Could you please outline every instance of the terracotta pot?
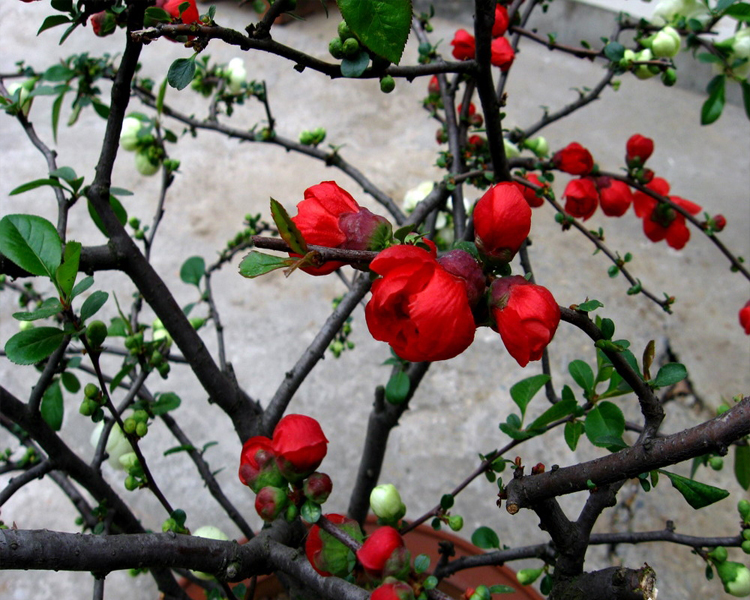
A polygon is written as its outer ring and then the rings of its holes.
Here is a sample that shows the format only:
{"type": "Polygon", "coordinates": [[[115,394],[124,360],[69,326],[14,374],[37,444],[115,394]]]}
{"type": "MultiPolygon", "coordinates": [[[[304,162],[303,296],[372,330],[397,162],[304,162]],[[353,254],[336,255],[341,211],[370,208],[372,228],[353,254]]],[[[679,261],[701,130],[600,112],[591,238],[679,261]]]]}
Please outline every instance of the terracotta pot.
{"type": "MultiPolygon", "coordinates": [[[[515,588],[516,592],[494,597],[506,600],[545,600],[532,587],[521,585],[516,578],[514,571],[505,566],[483,566],[458,572],[441,582],[439,589],[454,598],[459,599],[466,589],[481,584],[489,586],[496,585],[506,585],[515,588]]],[[[455,535],[444,531],[435,531],[432,527],[421,525],[406,535],[405,540],[413,558],[420,554],[427,554],[431,560],[431,566],[434,566],[439,558],[438,543],[442,541],[452,541],[456,554],[455,558],[482,554],[482,551],[470,543],[455,535]]],[[[256,583],[255,600],[274,599],[285,590],[275,575],[260,576],[256,583]]],[[[205,600],[205,594],[202,588],[184,579],[182,585],[192,600],[205,600]]],[[[369,533],[377,527],[373,516],[369,516],[364,529],[369,533]]]]}

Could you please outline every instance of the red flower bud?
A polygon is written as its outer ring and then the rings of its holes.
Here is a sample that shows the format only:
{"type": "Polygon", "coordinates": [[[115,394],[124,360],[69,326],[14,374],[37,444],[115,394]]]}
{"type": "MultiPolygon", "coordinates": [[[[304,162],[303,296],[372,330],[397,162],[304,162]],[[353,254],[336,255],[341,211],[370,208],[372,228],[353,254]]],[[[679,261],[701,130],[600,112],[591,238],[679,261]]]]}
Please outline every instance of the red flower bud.
{"type": "Polygon", "coordinates": [[[531,283],[521,276],[512,276],[494,280],[490,288],[490,310],[498,331],[508,351],[522,368],[530,362],[541,359],[543,351],[553,338],[560,321],[560,308],[552,295],[546,288],[531,283]]]}
{"type": "Polygon", "coordinates": [[[397,581],[385,582],[371,592],[370,600],[414,600],[414,594],[411,586],[404,582],[396,580],[397,581]]]}
{"type": "Polygon", "coordinates": [[[566,201],[565,210],[569,215],[586,220],[593,215],[598,205],[599,197],[594,183],[590,179],[582,178],[571,180],[567,185],[564,194],[566,201]]]}
{"type": "Polygon", "coordinates": [[[483,147],[486,143],[486,139],[478,135],[470,135],[467,141],[467,145],[477,148],[483,147]]]}
{"type": "Polygon", "coordinates": [[[114,14],[105,10],[106,11],[101,11],[91,15],[90,20],[95,35],[99,37],[104,37],[113,33],[116,28],[116,19],[114,14]]]}
{"type": "Polygon", "coordinates": [[[555,167],[564,172],[575,175],[588,175],[592,170],[594,165],[592,156],[588,150],[575,141],[553,155],[552,162],[555,167]]]}
{"type": "Polygon", "coordinates": [[[376,577],[381,575],[389,559],[394,552],[404,547],[404,541],[398,531],[389,526],[384,526],[379,528],[367,538],[361,548],[357,551],[356,556],[358,560],[368,573],[376,577]]]}
{"type": "Polygon", "coordinates": [[[726,227],[727,221],[725,217],[721,214],[713,216],[713,230],[716,232],[721,232],[726,227]]]}
{"type": "Polygon", "coordinates": [[[506,33],[509,26],[509,15],[506,7],[498,4],[495,10],[495,18],[492,30],[492,36],[496,38],[502,36],[506,33]]]}
{"type": "Polygon", "coordinates": [[[503,73],[509,70],[514,60],[515,56],[513,48],[505,37],[496,37],[491,44],[491,64],[500,68],[503,73]]]}
{"type": "Polygon", "coordinates": [[[256,511],[263,521],[270,522],[276,519],[286,508],[288,504],[288,498],[285,490],[277,487],[268,486],[262,488],[257,494],[255,502],[255,507],[256,511]]]}
{"type": "MultiPolygon", "coordinates": [[[[349,549],[329,534],[320,529],[319,525],[315,525],[310,529],[305,545],[305,553],[312,567],[321,575],[325,577],[333,575],[339,577],[346,577],[351,571],[349,564],[349,549]]],[[[344,531],[357,541],[361,542],[363,535],[357,522],[339,514],[328,514],[324,516],[340,529],[344,531]]]]}
{"type": "MultiPolygon", "coordinates": [[[[514,184],[521,193],[528,204],[533,208],[542,206],[544,203],[544,198],[537,195],[536,191],[533,189],[520,183],[514,182],[514,184]]],[[[550,186],[545,182],[542,182],[537,175],[532,173],[524,176],[524,179],[537,186],[545,189],[550,186]]]]}
{"type": "Polygon", "coordinates": [[[321,463],[327,452],[327,440],[318,422],[314,419],[304,415],[290,414],[280,420],[273,433],[273,448],[276,455],[276,462],[281,472],[288,480],[293,482],[302,479],[315,471],[321,463]]]}
{"type": "Polygon", "coordinates": [[[747,335],[750,335],[750,302],[749,300],[739,312],[739,321],[741,326],[744,330],[747,335]]]}
{"type": "Polygon", "coordinates": [[[262,436],[256,436],[248,439],[243,446],[240,459],[239,476],[241,482],[249,487],[257,494],[261,488],[268,486],[281,487],[286,483],[277,466],[271,440],[262,436]]]}
{"type": "Polygon", "coordinates": [[[466,289],[469,306],[474,307],[485,293],[486,287],[485,277],[481,267],[474,257],[470,253],[460,249],[456,249],[448,252],[438,259],[438,263],[449,273],[463,282],[466,289]]]}
{"type": "Polygon", "coordinates": [[[436,75],[433,75],[428,84],[428,93],[433,94],[440,94],[440,90],[439,81],[436,75]]]}
{"type": "Polygon", "coordinates": [[[475,326],[464,282],[449,273],[436,261],[436,249],[432,242],[425,240],[430,246],[430,251],[415,246],[405,245],[392,246],[379,254],[370,265],[372,271],[384,277],[373,282],[372,297],[366,307],[365,314],[369,331],[375,339],[389,343],[398,356],[408,361],[433,361],[450,359],[464,351],[474,339],[475,326]]]}
{"type": "Polygon", "coordinates": [[[464,29],[460,29],[455,32],[454,39],[450,42],[453,47],[452,55],[458,60],[462,60],[473,59],[475,56],[475,40],[474,36],[464,29]]]}
{"type": "Polygon", "coordinates": [[[623,215],[628,209],[632,201],[633,195],[628,185],[621,181],[613,179],[609,177],[599,177],[596,181],[596,185],[598,189],[601,208],[605,215],[618,217],[623,215]]]}
{"type": "Polygon", "coordinates": [[[391,237],[392,227],[389,221],[384,217],[376,215],[364,207],[360,207],[359,212],[342,214],[339,220],[339,227],[346,237],[346,241],[340,247],[351,250],[382,250],[383,242],[391,237]]]}
{"type": "Polygon", "coordinates": [[[314,472],[304,481],[303,492],[306,498],[318,504],[323,504],[328,498],[332,490],[332,480],[326,473],[314,472]]]}
{"type": "Polygon", "coordinates": [[[196,0],[166,0],[162,8],[174,19],[180,19],[180,13],[179,6],[187,1],[190,5],[183,11],[181,19],[183,24],[191,24],[199,21],[200,17],[196,4],[196,0]]]}
{"type": "Polygon", "coordinates": [[[507,263],[511,260],[529,234],[531,226],[531,209],[521,193],[513,183],[499,183],[488,190],[477,203],[473,213],[475,232],[475,242],[479,251],[491,259],[507,263]]]}
{"type": "MultiPolygon", "coordinates": [[[[468,111],[467,114],[470,118],[472,116],[476,113],[476,108],[474,104],[470,103],[468,107],[468,111]]],[[[459,115],[462,114],[463,110],[463,105],[459,104],[457,108],[457,112],[459,115]]]]}
{"type": "Polygon", "coordinates": [[[626,143],[626,162],[629,168],[634,168],[642,166],[651,155],[654,149],[654,144],[653,140],[639,134],[633,134],[626,143]]]}

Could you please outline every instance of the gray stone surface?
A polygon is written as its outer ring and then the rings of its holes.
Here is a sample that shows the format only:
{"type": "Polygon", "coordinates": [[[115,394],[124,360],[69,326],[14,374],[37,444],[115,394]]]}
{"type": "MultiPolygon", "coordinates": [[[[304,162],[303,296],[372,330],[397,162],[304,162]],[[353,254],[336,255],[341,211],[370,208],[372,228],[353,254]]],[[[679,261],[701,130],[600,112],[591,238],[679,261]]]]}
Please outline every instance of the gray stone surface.
{"type": "MultiPolygon", "coordinates": [[[[643,297],[628,297],[622,278],[608,279],[606,260],[575,232],[562,233],[546,206],[534,212],[531,254],[537,277],[564,306],[594,297],[606,304],[600,314],[615,319],[618,335],[631,339],[637,355],[651,338],[663,349],[666,338],[689,369],[696,390],[710,407],[750,388],[750,347],[737,322],[737,312],[750,296],[748,282],[729,274],[727,262],[704,236],[696,235],[681,253],[646,240],[632,213],[614,223],[597,213],[587,225],[605,228],[609,247],[634,254],[632,269],[648,288],[676,295],[675,315],[666,315],[643,297]]],[[[701,96],[625,77],[619,92],[607,91],[599,103],[543,131],[553,149],[575,140],[590,148],[599,164],[617,171],[629,136],[637,131],[657,141],[651,167],[672,183],[672,191],[727,217],[724,242],[742,256],[750,254],[750,190],[748,122],[739,107],[729,106],[715,126],[698,126],[701,96]]],[[[398,484],[412,517],[419,516],[477,465],[477,453],[501,446],[507,439],[496,426],[513,407],[507,390],[515,381],[539,372],[536,363],[521,371],[492,331],[479,329],[473,346],[459,358],[433,366],[392,439],[381,481],[398,484]]],[[[349,178],[315,161],[260,144],[243,144],[202,132],[195,140],[187,136],[171,152],[183,165],[169,196],[161,234],[154,249],[154,264],[183,304],[197,300],[195,290],[179,282],[179,266],[187,255],[202,255],[210,262],[239,228],[245,213],[267,213],[270,195],[292,208],[308,186],[333,178],[374,211],[379,208],[349,178]]],[[[342,154],[396,200],[421,181],[441,177],[434,164],[436,124],[419,108],[426,82],[399,82],[393,95],[382,95],[375,81],[339,81],[330,86],[322,75],[307,71],[299,75],[284,59],[258,54],[244,55],[250,78],[266,80],[279,133],[294,139],[302,128],[326,126],[330,143],[343,145],[342,154]]],[[[254,281],[241,279],[232,265],[213,279],[226,332],[228,355],[248,393],[265,403],[325,319],[332,299],[345,291],[339,279],[274,274],[254,281]]],[[[361,309],[354,317],[356,351],[322,361],[296,394],[290,409],[319,418],[332,443],[322,469],[333,476],[335,487],[328,509],[343,512],[348,502],[374,388],[387,380],[387,347],[369,338],[361,309]]],[[[554,109],[576,99],[575,87],[595,85],[602,67],[525,45],[509,81],[506,127],[525,126],[539,118],[543,105],[554,109]]],[[[175,390],[184,402],[175,415],[196,445],[219,441],[206,455],[213,468],[227,467],[218,477],[227,494],[257,527],[252,496],[235,477],[240,446],[221,412],[205,403],[205,394],[186,368],[175,367],[169,381],[154,385],[154,390],[175,390]]],[[[655,529],[671,518],[681,533],[733,534],[738,517],[729,501],[713,511],[694,512],[663,482],[658,495],[637,493],[628,483],[622,497],[632,496],[631,522],[623,509],[606,511],[598,528],[655,529]]],[[[6,2],[0,12],[1,72],[7,73],[19,59],[41,69],[56,57],[84,51],[95,53],[112,47],[83,30],[58,48],[56,30],[36,38],[30,34],[46,12],[43,5],[6,2]]],[[[238,533],[198,481],[185,455],[160,456],[176,442],[156,423],[143,446],[169,499],[187,511],[191,529],[211,522],[235,537],[238,533]]],[[[49,215],[54,199],[45,189],[9,198],[10,189],[45,174],[45,163],[10,118],[0,119],[0,194],[3,214],[23,211],[49,215]]],[[[702,564],[687,548],[653,545],[616,550],[620,561],[632,568],[647,562],[659,573],[660,598],[723,597],[719,583],[704,580],[702,564]]],[[[464,515],[466,538],[480,523],[494,527],[509,546],[546,540],[530,511],[512,517],[496,508],[493,486],[483,480],[472,483],[457,499],[455,512],[464,515]]],[[[2,520],[22,527],[75,531],[75,513],[55,486],[44,480],[21,490],[3,507],[2,520]]],[[[0,598],[85,598],[91,593],[89,574],[0,572],[0,598]]],[[[70,165],[91,181],[104,122],[86,111],[74,128],[61,127],[57,147],[60,165],[70,165]]],[[[156,205],[159,182],[136,174],[131,154],[120,155],[113,182],[134,192],[125,202],[129,212],[148,223],[156,205]]],[[[319,16],[275,31],[277,39],[325,59],[338,20],[319,16]]],[[[518,452],[526,463],[569,464],[601,454],[583,444],[571,455],[559,434],[525,444],[518,452]]],[[[567,381],[566,364],[576,358],[594,361],[594,351],[583,335],[563,324],[550,349],[558,388],[567,381]]],[[[158,594],[150,580],[117,573],[107,577],[106,599],[153,598],[158,594]]],[[[179,45],[160,41],[144,49],[143,72],[160,82],[172,60],[189,54],[179,45]]],[[[70,397],[62,433],[69,444],[89,457],[91,423],[76,413],[77,400],[70,397]]],[[[145,527],[159,529],[165,515],[146,492],[127,496],[145,527]]],[[[73,209],[70,236],[88,245],[104,242],[79,205],[73,209]]],[[[30,372],[0,361],[3,385],[22,398],[29,391],[30,372]]],[[[98,272],[95,287],[113,292],[126,304],[133,291],[122,276],[98,272]]],[[[694,423],[706,415],[689,408],[689,399],[675,409],[663,428],[667,433],[694,423]]],[[[449,21],[436,19],[434,36],[445,50],[456,28],[470,26],[469,13],[449,21]]],[[[166,100],[184,111],[206,114],[202,98],[169,90],[166,100]]],[[[217,21],[241,29],[250,19],[250,13],[221,2],[217,21]]],[[[48,99],[38,98],[32,116],[42,138],[51,144],[48,99]]],[[[249,127],[265,119],[261,106],[253,103],[239,109],[231,124],[249,127]]],[[[0,336],[3,342],[17,330],[4,295],[0,336]]],[[[222,62],[242,53],[214,41],[206,52],[222,62]]],[[[608,565],[604,549],[593,549],[586,558],[590,569],[608,565]]],[[[741,491],[726,468],[713,481],[737,494],[741,491]]],[[[574,515],[585,499],[580,495],[563,498],[563,506],[574,515]]],[[[105,467],[112,485],[122,490],[122,475],[105,467]]],[[[637,408],[632,400],[622,402],[629,418],[637,419],[637,408]]],[[[529,406],[530,417],[544,410],[539,398],[529,406]]],[[[407,62],[414,60],[417,48],[412,38],[407,49],[407,62]]],[[[11,443],[7,432],[0,429],[0,448],[11,443]]],[[[209,329],[204,337],[215,352],[214,331],[209,329]]],[[[116,315],[111,303],[103,310],[106,318],[116,315]]]]}

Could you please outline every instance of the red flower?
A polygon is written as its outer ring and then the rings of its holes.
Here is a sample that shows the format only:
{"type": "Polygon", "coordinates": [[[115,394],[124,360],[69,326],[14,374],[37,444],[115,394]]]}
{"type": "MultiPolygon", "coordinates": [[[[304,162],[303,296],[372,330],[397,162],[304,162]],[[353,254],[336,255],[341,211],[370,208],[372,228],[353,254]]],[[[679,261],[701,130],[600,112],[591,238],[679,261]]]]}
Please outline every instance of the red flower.
{"type": "Polygon", "coordinates": [[[739,312],[739,321],[741,326],[744,330],[747,335],[750,335],[750,302],[749,300],[739,312]]]}
{"type": "Polygon", "coordinates": [[[643,165],[653,152],[654,148],[654,144],[653,140],[639,134],[633,134],[626,143],[626,162],[629,167],[639,167],[643,165]]]}
{"type": "Polygon", "coordinates": [[[440,94],[440,90],[439,81],[436,75],[433,75],[428,84],[428,93],[433,94],[440,94]]]}
{"type": "Polygon", "coordinates": [[[475,38],[469,32],[464,29],[458,29],[455,34],[451,44],[454,47],[452,53],[455,58],[459,60],[464,60],[473,59],[475,56],[475,38]]]}
{"type": "MultiPolygon", "coordinates": [[[[374,214],[367,209],[358,205],[351,195],[332,181],[326,181],[305,190],[304,199],[297,205],[298,213],[292,220],[300,231],[305,241],[309,244],[335,248],[344,248],[354,250],[376,249],[379,241],[390,236],[391,225],[385,218],[374,214]]],[[[303,268],[311,275],[325,275],[341,267],[344,263],[336,261],[328,261],[325,265],[315,268],[303,268]]]]}
{"type": "Polygon", "coordinates": [[[491,64],[500,68],[501,72],[505,72],[509,70],[514,60],[515,56],[514,50],[505,37],[498,37],[493,40],[491,44],[491,64]]]}
{"type": "Polygon", "coordinates": [[[713,229],[715,232],[719,232],[723,231],[726,226],[727,222],[726,218],[721,214],[717,214],[712,218],[713,224],[713,229]]]}
{"type": "Polygon", "coordinates": [[[384,583],[372,591],[370,598],[370,600],[414,600],[414,594],[411,586],[404,582],[400,581],[392,581],[384,583]]]}
{"type": "Polygon", "coordinates": [[[438,263],[450,274],[462,281],[465,287],[469,304],[472,307],[476,306],[486,290],[485,276],[480,265],[470,253],[460,249],[454,249],[444,254],[438,259],[438,263]]]}
{"type": "Polygon", "coordinates": [[[495,14],[495,18],[492,30],[492,36],[496,38],[504,35],[509,27],[509,15],[506,7],[501,5],[496,5],[495,14]]]}
{"type": "Polygon", "coordinates": [[[200,16],[196,4],[196,0],[167,0],[163,5],[163,9],[172,16],[173,19],[180,19],[180,5],[188,1],[189,5],[183,12],[181,18],[182,24],[190,24],[200,21],[200,16]]]}
{"type": "MultiPolygon", "coordinates": [[[[470,103],[468,107],[468,111],[467,114],[469,117],[473,116],[476,112],[476,108],[474,104],[470,103]]],[[[463,105],[459,104],[457,108],[457,112],[459,115],[462,113],[463,105]]]]}
{"type": "MultiPolygon", "coordinates": [[[[655,203],[650,214],[643,216],[644,233],[651,241],[656,242],[666,239],[668,245],[677,250],[682,249],[690,238],[690,232],[685,222],[685,216],[677,211],[666,203],[655,203]]],[[[668,196],[671,201],[689,213],[694,215],[702,211],[700,206],[688,200],[675,196],[668,196]]]]}
{"type": "Polygon", "coordinates": [[[290,414],[280,420],[273,433],[273,448],[276,455],[276,462],[283,475],[290,481],[298,481],[315,471],[326,455],[328,442],[318,422],[314,419],[304,415],[290,414]]]}
{"type": "Polygon", "coordinates": [[[599,177],[596,181],[596,185],[598,189],[601,208],[605,215],[618,217],[623,215],[629,208],[633,198],[633,195],[628,185],[619,180],[615,180],[609,177],[599,177]]]}
{"type": "Polygon", "coordinates": [[[530,232],[531,224],[531,210],[523,195],[513,183],[498,183],[489,189],[476,204],[473,214],[475,233],[475,242],[480,252],[497,261],[508,262],[512,259],[530,232]]]}
{"type": "MultiPolygon", "coordinates": [[[[520,183],[514,182],[514,184],[521,193],[529,205],[532,208],[543,206],[545,200],[542,196],[538,196],[535,190],[520,183]]],[[[550,186],[546,183],[542,182],[537,175],[532,173],[522,177],[531,183],[541,188],[545,189],[550,186]]]]}
{"type": "MultiPolygon", "coordinates": [[[[633,195],[633,200],[634,210],[637,217],[643,218],[648,215],[650,215],[658,201],[640,190],[636,190],[633,195]]],[[[663,196],[667,195],[670,189],[669,183],[663,178],[655,177],[645,187],[663,196]]]]}
{"type": "Polygon", "coordinates": [[[570,181],[567,185],[564,192],[564,196],[566,200],[565,210],[569,215],[586,220],[593,215],[598,205],[599,197],[596,187],[590,179],[584,178],[578,178],[570,181]]]}
{"type": "Polygon", "coordinates": [[[101,11],[91,15],[90,20],[95,35],[99,37],[104,37],[114,32],[116,28],[116,20],[114,14],[105,10],[106,11],[101,11]]]}
{"type": "Polygon", "coordinates": [[[575,141],[553,155],[552,162],[555,167],[564,172],[575,175],[588,175],[592,170],[594,165],[592,156],[588,150],[575,141]]]}
{"type": "Polygon", "coordinates": [[[493,280],[490,290],[490,309],[498,331],[508,351],[522,368],[530,361],[540,360],[543,351],[553,338],[560,321],[560,309],[552,294],[544,287],[530,283],[523,276],[512,276],[493,280]]]}
{"type": "MultiPolygon", "coordinates": [[[[345,577],[352,571],[349,567],[349,549],[315,524],[309,531],[305,545],[305,553],[312,567],[321,575],[325,577],[332,576],[345,577]]],[[[361,530],[356,521],[339,514],[326,514],[325,517],[356,540],[360,542],[363,538],[361,530]]]]}
{"type": "Polygon", "coordinates": [[[387,342],[401,358],[411,361],[433,361],[450,359],[464,351],[473,342],[475,325],[463,282],[446,271],[436,260],[436,249],[432,242],[425,240],[430,246],[430,251],[414,246],[404,245],[392,246],[379,254],[370,265],[371,270],[383,277],[375,281],[372,287],[372,297],[364,310],[370,334],[377,340],[387,342]]]}
{"type": "Polygon", "coordinates": [[[367,572],[375,576],[382,574],[388,560],[393,555],[395,551],[405,547],[404,540],[394,527],[384,526],[376,530],[367,538],[362,546],[356,553],[357,558],[367,572]]]}
{"type": "Polygon", "coordinates": [[[262,488],[268,486],[282,487],[286,481],[276,465],[272,441],[268,438],[261,436],[256,436],[248,439],[243,446],[240,459],[239,478],[242,483],[248,486],[256,493],[262,488]]]}

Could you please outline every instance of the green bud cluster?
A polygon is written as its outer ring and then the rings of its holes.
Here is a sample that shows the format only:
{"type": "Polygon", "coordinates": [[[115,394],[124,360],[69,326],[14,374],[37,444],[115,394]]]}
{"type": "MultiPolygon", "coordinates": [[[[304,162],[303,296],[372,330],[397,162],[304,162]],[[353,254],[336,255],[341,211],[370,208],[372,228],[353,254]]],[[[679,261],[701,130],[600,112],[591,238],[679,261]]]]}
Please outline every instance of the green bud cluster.
{"type": "Polygon", "coordinates": [[[134,435],[138,438],[144,437],[148,432],[148,424],[149,414],[144,410],[141,409],[134,411],[133,415],[124,420],[123,425],[124,432],[129,435],[134,435]]]}
{"type": "Polygon", "coordinates": [[[308,146],[317,146],[324,141],[327,133],[325,128],[319,127],[312,130],[304,130],[300,133],[299,140],[301,144],[308,146]]]}
{"type": "Polygon", "coordinates": [[[121,464],[125,469],[127,475],[124,481],[125,488],[129,491],[133,491],[146,486],[147,485],[144,472],[135,452],[131,452],[121,456],[119,460],[121,464]]]}
{"type": "Polygon", "coordinates": [[[84,388],[84,398],[81,403],[79,409],[79,413],[87,417],[91,417],[94,422],[101,421],[104,416],[102,408],[106,401],[106,398],[100,389],[93,383],[88,383],[84,388]]]}

